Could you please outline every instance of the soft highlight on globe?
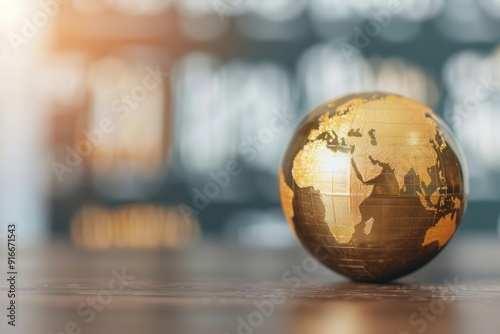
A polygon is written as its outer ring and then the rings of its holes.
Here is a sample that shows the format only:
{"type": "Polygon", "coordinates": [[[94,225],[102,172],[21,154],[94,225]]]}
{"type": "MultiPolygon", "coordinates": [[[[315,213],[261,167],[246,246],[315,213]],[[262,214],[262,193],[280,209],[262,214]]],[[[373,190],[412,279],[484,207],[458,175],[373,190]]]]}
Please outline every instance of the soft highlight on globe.
{"type": "Polygon", "coordinates": [[[449,129],[430,108],[416,101],[393,94],[375,92],[349,95],[324,103],[309,113],[294,135],[285,153],[279,174],[279,186],[282,207],[288,222],[297,237],[308,251],[327,267],[356,281],[371,282],[385,282],[407,275],[428,263],[447,245],[459,226],[465,212],[468,189],[468,179],[462,152],[449,129]]]}

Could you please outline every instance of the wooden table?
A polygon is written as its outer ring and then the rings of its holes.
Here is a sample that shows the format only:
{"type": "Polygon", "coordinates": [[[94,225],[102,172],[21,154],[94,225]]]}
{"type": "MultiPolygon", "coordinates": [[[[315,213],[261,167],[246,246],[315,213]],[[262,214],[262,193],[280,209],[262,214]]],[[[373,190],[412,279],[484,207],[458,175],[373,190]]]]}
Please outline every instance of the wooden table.
{"type": "MultiPolygon", "coordinates": [[[[451,333],[500,334],[500,243],[496,236],[479,235],[454,239],[451,244],[437,259],[420,271],[391,285],[372,285],[354,284],[309,261],[308,255],[298,248],[283,250],[251,249],[213,243],[206,243],[188,249],[172,251],[117,250],[104,252],[77,250],[64,243],[55,243],[20,250],[16,327],[6,326],[5,313],[1,316],[0,333],[47,334],[73,333],[114,334],[201,333],[205,334],[262,333],[346,334],[369,333],[391,334],[416,333],[442,334],[451,333]]],[[[8,301],[6,282],[1,280],[0,304],[3,314],[8,301]]]]}

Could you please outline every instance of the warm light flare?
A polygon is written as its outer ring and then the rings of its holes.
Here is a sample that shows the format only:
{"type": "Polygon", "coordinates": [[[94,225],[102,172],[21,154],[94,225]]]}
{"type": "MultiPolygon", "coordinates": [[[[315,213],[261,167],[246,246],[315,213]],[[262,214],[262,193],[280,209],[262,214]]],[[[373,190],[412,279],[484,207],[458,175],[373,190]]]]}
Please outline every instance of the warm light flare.
{"type": "Polygon", "coordinates": [[[0,0],[0,29],[7,31],[8,27],[19,20],[22,15],[26,10],[26,1],[20,0],[0,0]]]}

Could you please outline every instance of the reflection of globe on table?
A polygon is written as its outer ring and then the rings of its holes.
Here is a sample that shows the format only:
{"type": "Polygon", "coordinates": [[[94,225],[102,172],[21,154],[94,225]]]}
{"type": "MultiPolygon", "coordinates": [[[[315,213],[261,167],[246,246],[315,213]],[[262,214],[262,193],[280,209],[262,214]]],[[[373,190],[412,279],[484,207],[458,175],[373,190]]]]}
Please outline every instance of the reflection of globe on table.
{"type": "Polygon", "coordinates": [[[350,95],[322,104],[310,113],[300,125],[285,154],[280,172],[280,193],[283,210],[290,225],[306,249],[331,269],[358,281],[385,281],[403,276],[426,264],[445,246],[453,235],[463,216],[466,204],[467,178],[460,149],[450,131],[429,108],[415,101],[392,94],[371,93],[350,95]]]}

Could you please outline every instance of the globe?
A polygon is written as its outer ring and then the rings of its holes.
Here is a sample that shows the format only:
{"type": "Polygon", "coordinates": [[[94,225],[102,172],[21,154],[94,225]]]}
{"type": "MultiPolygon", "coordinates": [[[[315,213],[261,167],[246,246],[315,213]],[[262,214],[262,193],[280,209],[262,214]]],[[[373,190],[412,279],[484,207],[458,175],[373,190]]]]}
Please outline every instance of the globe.
{"type": "Polygon", "coordinates": [[[373,92],[344,96],[322,104],[309,113],[299,126],[284,154],[279,173],[279,185],[281,204],[288,223],[306,250],[327,267],[356,281],[371,282],[384,282],[404,276],[420,268],[436,256],[450,241],[461,221],[466,207],[468,180],[462,152],[450,130],[430,108],[416,101],[393,94],[373,92]]]}

